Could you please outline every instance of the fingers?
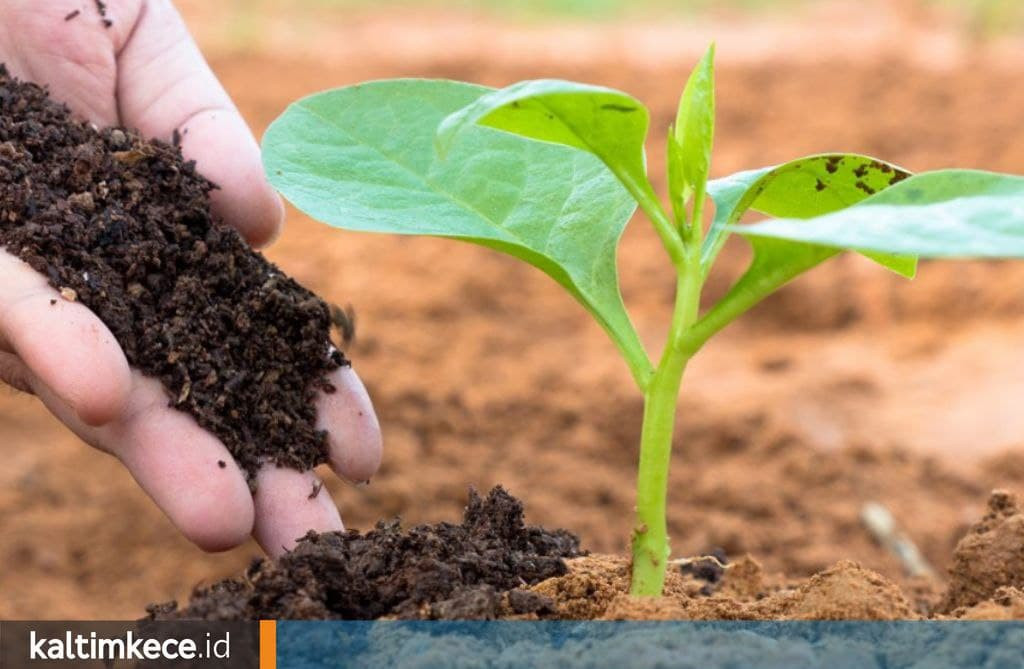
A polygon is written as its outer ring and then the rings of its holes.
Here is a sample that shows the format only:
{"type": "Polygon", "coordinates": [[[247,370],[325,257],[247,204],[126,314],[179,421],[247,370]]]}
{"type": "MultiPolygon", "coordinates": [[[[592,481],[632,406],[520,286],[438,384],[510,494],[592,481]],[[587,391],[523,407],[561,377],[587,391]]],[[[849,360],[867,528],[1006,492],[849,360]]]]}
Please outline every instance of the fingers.
{"type": "Polygon", "coordinates": [[[123,415],[113,423],[96,429],[79,421],[67,405],[43,383],[33,378],[32,388],[52,412],[88,443],[112,454],[122,462],[142,488],[186,537],[203,549],[209,551],[225,550],[243,543],[252,531],[254,514],[252,498],[242,473],[223,444],[196,424],[190,416],[167,406],[167,398],[159,382],[136,373],[133,377],[131,401],[123,415]]]}
{"type": "Polygon", "coordinates": [[[145,4],[131,37],[118,56],[118,96],[121,119],[126,125],[136,127],[145,135],[169,139],[175,130],[180,131],[184,155],[196,161],[198,170],[221,188],[211,195],[215,211],[238,230],[256,247],[273,241],[284,221],[283,203],[264,177],[258,145],[244,120],[206,63],[170,0],[155,0],[145,4]]]}
{"type": "Polygon", "coordinates": [[[277,557],[293,548],[299,539],[310,530],[320,532],[339,531],[344,529],[337,507],[328,492],[321,489],[321,484],[314,471],[300,472],[295,470],[268,466],[259,473],[257,479],[257,490],[254,496],[255,516],[254,537],[266,553],[272,557],[277,557]]]}
{"type": "MultiPolygon", "coordinates": [[[[85,424],[100,425],[112,420],[122,412],[131,389],[129,366],[120,347],[107,327],[84,305],[63,299],[40,274],[18,259],[0,249],[0,348],[16,355],[22,365],[51,389],[85,424]]],[[[14,379],[15,362],[8,360],[5,367],[14,379]]],[[[23,377],[26,370],[21,369],[19,374],[23,377]]]]}
{"type": "Polygon", "coordinates": [[[318,428],[328,430],[328,440],[330,465],[339,476],[351,482],[366,482],[375,474],[381,463],[382,451],[382,439],[380,427],[370,399],[361,380],[351,367],[344,367],[334,372],[330,379],[337,390],[331,394],[324,394],[317,400],[318,428]]]}
{"type": "Polygon", "coordinates": [[[31,393],[30,374],[25,366],[15,355],[3,351],[3,342],[0,340],[0,383],[4,383],[16,390],[27,393],[31,393]]]}

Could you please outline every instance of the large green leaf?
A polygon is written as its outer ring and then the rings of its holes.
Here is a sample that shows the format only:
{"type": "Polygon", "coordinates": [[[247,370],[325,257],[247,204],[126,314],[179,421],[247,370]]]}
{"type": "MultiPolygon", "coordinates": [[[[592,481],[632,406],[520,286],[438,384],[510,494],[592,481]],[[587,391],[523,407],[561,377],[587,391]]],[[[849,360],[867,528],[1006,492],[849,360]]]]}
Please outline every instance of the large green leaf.
{"type": "Polygon", "coordinates": [[[450,81],[392,80],[363,84],[321,93],[296,102],[268,129],[263,144],[265,170],[271,182],[296,206],[314,218],[348,230],[440,236],[461,239],[500,250],[531,263],[558,281],[593,314],[627,357],[635,376],[645,374],[650,365],[623,305],[618,285],[616,255],[618,241],[636,206],[629,195],[594,155],[543,142],[527,142],[506,133],[480,127],[466,128],[450,143],[448,159],[441,159],[434,150],[435,131],[444,117],[490,93],[492,89],[450,81]]]}
{"type": "Polygon", "coordinates": [[[792,219],[772,220],[750,226],[738,226],[735,230],[752,238],[769,238],[810,243],[836,248],[937,257],[978,258],[1024,258],[1024,177],[969,170],[945,170],[919,174],[849,208],[806,220],[792,219]]]}
{"type": "Polygon", "coordinates": [[[685,221],[685,207],[692,195],[699,190],[701,197],[709,174],[714,134],[715,118],[714,45],[712,44],[692,72],[681,96],[674,125],[670,131],[668,147],[668,178],[673,209],[678,223],[685,221]]]}
{"type": "MultiPolygon", "coordinates": [[[[730,231],[746,232],[747,226],[735,226],[745,212],[752,209],[771,216],[791,218],[810,218],[846,209],[880,191],[887,189],[910,176],[905,170],[870,157],[853,154],[825,154],[798,159],[779,166],[747,171],[709,182],[707,190],[716,204],[715,215],[702,249],[702,269],[706,276],[730,231]]],[[[904,276],[912,277],[916,269],[916,259],[911,256],[869,252],[865,254],[882,265],[904,276]]],[[[778,253],[778,260],[785,262],[785,253],[778,253]]]]}
{"type": "Polygon", "coordinates": [[[460,134],[479,124],[537,140],[565,145],[595,154],[625,183],[643,188],[647,182],[644,153],[644,143],[649,122],[649,112],[638,100],[622,92],[603,87],[560,80],[547,79],[524,81],[486,94],[444,119],[436,131],[439,151],[444,154],[460,134]]]}

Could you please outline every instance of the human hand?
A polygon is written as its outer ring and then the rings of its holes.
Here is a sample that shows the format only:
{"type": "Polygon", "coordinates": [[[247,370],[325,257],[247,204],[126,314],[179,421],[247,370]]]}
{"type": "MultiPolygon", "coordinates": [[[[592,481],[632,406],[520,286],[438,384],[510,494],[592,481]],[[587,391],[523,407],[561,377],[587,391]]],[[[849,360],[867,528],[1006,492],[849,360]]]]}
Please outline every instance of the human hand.
{"type": "MultiPolygon", "coordinates": [[[[39,397],[54,415],[88,443],[117,457],[184,535],[207,551],[223,550],[241,543],[251,533],[269,555],[281,554],[308,530],[327,531],[343,528],[337,509],[327,493],[309,498],[317,478],[314,473],[269,467],[259,472],[255,497],[224,446],[186,414],[170,408],[160,383],[131,369],[109,329],[83,304],[61,300],[43,276],[0,249],[0,380],[39,397]]],[[[52,95],[98,126],[121,125],[138,128],[143,135],[167,140],[178,129],[185,157],[196,161],[198,170],[221,188],[211,194],[213,210],[257,247],[272,241],[283,223],[284,205],[263,177],[258,146],[241,115],[214,76],[169,0],[106,0],[107,28],[92,0],[6,0],[0,4],[0,57],[14,76],[49,86],[52,95]],[[81,13],[65,21],[75,9],[81,13]]],[[[330,466],[351,482],[369,479],[380,464],[381,432],[365,389],[354,371],[343,367],[330,378],[339,392],[318,398],[318,426],[329,431],[330,466]]]]}

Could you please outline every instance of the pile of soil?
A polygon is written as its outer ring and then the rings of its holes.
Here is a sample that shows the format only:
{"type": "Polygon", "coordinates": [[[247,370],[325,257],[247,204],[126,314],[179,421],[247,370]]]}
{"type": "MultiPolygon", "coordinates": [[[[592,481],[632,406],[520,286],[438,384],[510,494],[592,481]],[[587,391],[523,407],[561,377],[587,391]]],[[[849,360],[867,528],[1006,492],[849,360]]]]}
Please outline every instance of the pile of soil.
{"type": "Polygon", "coordinates": [[[211,216],[208,194],[215,186],[197,173],[193,162],[185,162],[178,147],[158,141],[146,141],[130,130],[115,128],[100,130],[72,118],[67,108],[50,100],[44,88],[15,80],[0,65],[0,245],[42,273],[65,299],[82,301],[111,329],[133,367],[162,381],[173,407],[190,413],[200,425],[220,438],[251,480],[264,462],[306,470],[326,460],[326,433],[315,428],[314,394],[332,389],[325,374],[348,362],[330,343],[330,313],[326,304],[246,245],[239,234],[211,216]]]}
{"type": "Polygon", "coordinates": [[[738,620],[835,620],[1010,619],[1024,617],[1024,512],[1016,497],[1002,490],[991,493],[988,514],[973,526],[955,550],[949,585],[943,594],[939,581],[924,579],[904,588],[851,560],[842,560],[805,580],[769,574],[750,555],[731,562],[723,552],[679,562],[668,573],[662,598],[639,598],[629,595],[630,564],[624,557],[582,554],[576,537],[563,530],[551,531],[524,525],[522,504],[498,486],[483,500],[472,490],[462,525],[444,523],[401,531],[398,522],[382,523],[364,535],[356,531],[307,535],[295,550],[276,561],[257,560],[243,576],[196,589],[189,604],[180,610],[175,602],[148,607],[151,619],[381,619],[738,620]]]}
{"type": "Polygon", "coordinates": [[[161,618],[243,619],[372,619],[382,617],[442,619],[492,619],[508,613],[519,614],[554,611],[551,599],[519,588],[568,573],[564,559],[581,556],[578,537],[562,530],[551,532],[524,524],[522,504],[498,486],[483,500],[472,490],[462,523],[415,527],[403,533],[398,522],[382,523],[364,535],[357,531],[308,534],[294,550],[276,561],[257,559],[242,578],[226,580],[195,592],[188,607],[179,611],[175,602],[149,607],[151,615],[161,618]]]}

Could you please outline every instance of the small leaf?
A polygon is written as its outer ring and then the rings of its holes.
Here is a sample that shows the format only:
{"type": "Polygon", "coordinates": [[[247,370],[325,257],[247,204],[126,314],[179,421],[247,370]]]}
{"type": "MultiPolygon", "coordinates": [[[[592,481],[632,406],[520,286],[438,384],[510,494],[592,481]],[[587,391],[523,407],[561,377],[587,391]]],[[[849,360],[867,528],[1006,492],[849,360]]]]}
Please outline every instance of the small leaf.
{"type": "Polygon", "coordinates": [[[712,44],[690,75],[681,97],[669,144],[669,161],[670,189],[677,222],[685,219],[684,211],[686,204],[692,196],[707,180],[710,167],[715,121],[714,44],[712,44]]]}
{"type": "Polygon", "coordinates": [[[465,107],[456,111],[443,120],[437,131],[438,149],[443,155],[461,133],[478,124],[537,140],[565,145],[595,154],[624,183],[648,190],[644,152],[644,144],[649,122],[649,113],[642,103],[629,95],[613,89],[561,80],[546,79],[524,81],[484,95],[465,107]]]}
{"type": "Polygon", "coordinates": [[[1024,258],[1024,177],[969,170],[943,170],[919,174],[849,208],[806,220],[790,219],[772,220],[749,226],[737,226],[736,231],[751,237],[782,239],[879,253],[912,254],[927,257],[976,258],[1024,258]]]}
{"type": "MultiPolygon", "coordinates": [[[[898,167],[869,157],[852,154],[828,154],[801,158],[779,166],[743,172],[709,182],[708,190],[716,205],[715,215],[702,249],[702,268],[706,275],[730,231],[745,232],[748,226],[735,225],[746,211],[755,210],[772,216],[792,218],[809,218],[845,209],[908,178],[909,173],[898,167]]],[[[916,259],[904,255],[867,253],[868,257],[903,276],[912,277],[916,270],[916,259]]]]}
{"type": "Polygon", "coordinates": [[[265,171],[271,182],[302,211],[333,226],[359,231],[430,235],[461,239],[505,252],[533,264],[560,283],[593,314],[627,357],[635,375],[642,375],[649,363],[623,305],[618,285],[616,254],[618,241],[636,206],[630,196],[594,155],[547,143],[529,142],[485,127],[464,128],[450,144],[448,160],[441,159],[434,150],[435,131],[443,118],[493,91],[483,87],[449,81],[395,80],[374,82],[321,93],[296,102],[268,129],[263,142],[265,171]]]}

